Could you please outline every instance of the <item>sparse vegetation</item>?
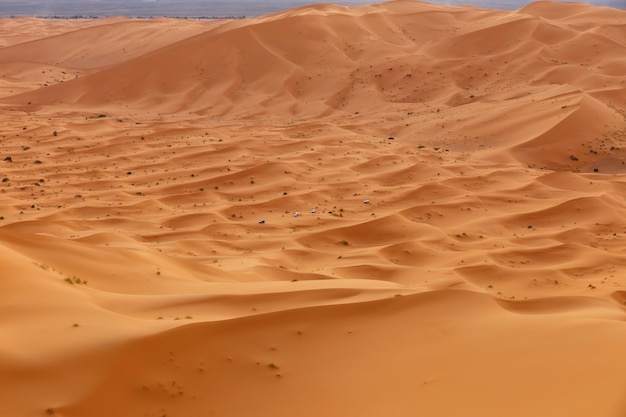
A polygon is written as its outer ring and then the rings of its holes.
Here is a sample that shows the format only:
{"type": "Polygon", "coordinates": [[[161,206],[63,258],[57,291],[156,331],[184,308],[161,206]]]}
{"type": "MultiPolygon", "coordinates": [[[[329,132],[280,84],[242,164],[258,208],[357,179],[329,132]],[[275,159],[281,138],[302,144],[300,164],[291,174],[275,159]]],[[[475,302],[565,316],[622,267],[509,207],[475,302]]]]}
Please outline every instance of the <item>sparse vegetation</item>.
{"type": "Polygon", "coordinates": [[[87,281],[86,280],[82,280],[78,277],[74,276],[70,277],[69,276],[64,279],[65,283],[66,282],[73,285],[76,284],[81,285],[86,285],[87,283],[87,281]]]}

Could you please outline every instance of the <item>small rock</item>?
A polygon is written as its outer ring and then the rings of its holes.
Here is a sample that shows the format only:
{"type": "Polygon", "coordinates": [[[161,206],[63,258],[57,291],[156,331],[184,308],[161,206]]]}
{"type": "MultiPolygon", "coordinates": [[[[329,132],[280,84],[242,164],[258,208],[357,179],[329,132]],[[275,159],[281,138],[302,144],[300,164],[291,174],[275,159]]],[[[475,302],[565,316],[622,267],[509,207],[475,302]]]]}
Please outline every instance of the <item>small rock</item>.
{"type": "Polygon", "coordinates": [[[368,199],[367,199],[362,202],[365,204],[370,204],[370,200],[368,199]]]}
{"type": "Polygon", "coordinates": [[[317,213],[317,211],[315,208],[311,210],[312,215],[313,214],[317,213]]]}
{"type": "Polygon", "coordinates": [[[12,162],[12,157],[8,156],[3,159],[5,160],[3,161],[12,162]]]}
{"type": "Polygon", "coordinates": [[[257,222],[260,224],[265,224],[265,220],[263,219],[262,219],[257,222]]]}
{"type": "Polygon", "coordinates": [[[293,214],[294,217],[299,217],[300,215],[301,214],[297,211],[296,210],[293,214]]]}

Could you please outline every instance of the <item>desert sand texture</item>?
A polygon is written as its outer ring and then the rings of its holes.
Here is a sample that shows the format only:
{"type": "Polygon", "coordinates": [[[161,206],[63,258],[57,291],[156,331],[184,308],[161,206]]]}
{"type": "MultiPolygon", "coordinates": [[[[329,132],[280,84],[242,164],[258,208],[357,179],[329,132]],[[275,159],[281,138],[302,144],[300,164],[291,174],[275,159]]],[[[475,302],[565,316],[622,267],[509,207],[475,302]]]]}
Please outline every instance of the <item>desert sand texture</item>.
{"type": "Polygon", "coordinates": [[[626,72],[626,11],[577,3],[536,2],[513,12],[402,1],[351,8],[329,5],[310,6],[251,19],[225,21],[105,19],[56,21],[25,18],[0,20],[0,382],[0,416],[12,417],[343,416],[617,417],[626,415],[626,72]]]}

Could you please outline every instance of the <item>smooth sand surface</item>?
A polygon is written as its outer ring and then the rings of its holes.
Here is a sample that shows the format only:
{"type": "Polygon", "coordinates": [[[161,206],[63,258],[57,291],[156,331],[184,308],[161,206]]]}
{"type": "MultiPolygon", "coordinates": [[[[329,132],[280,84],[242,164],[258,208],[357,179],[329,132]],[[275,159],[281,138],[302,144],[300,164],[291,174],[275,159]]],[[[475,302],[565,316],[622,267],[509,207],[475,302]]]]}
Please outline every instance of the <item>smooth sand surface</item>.
{"type": "Polygon", "coordinates": [[[626,11],[574,3],[538,2],[512,12],[401,1],[363,7],[311,6],[246,20],[223,21],[106,19],[76,20],[0,19],[0,382],[0,416],[199,416],[403,416],[617,417],[626,415],[626,165],[626,11]]]}

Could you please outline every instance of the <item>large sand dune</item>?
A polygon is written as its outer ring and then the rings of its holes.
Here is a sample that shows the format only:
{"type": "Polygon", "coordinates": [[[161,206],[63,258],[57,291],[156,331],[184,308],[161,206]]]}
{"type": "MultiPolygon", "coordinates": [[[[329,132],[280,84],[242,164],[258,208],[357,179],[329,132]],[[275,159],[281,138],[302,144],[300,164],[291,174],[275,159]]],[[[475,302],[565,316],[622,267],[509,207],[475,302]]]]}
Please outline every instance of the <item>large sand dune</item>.
{"type": "Polygon", "coordinates": [[[61,21],[23,18],[0,20],[0,217],[0,379],[0,416],[417,416],[622,416],[626,414],[626,211],[626,11],[581,4],[538,2],[512,12],[401,1],[353,8],[328,5],[305,7],[248,20],[222,21],[104,19],[61,21]]]}

